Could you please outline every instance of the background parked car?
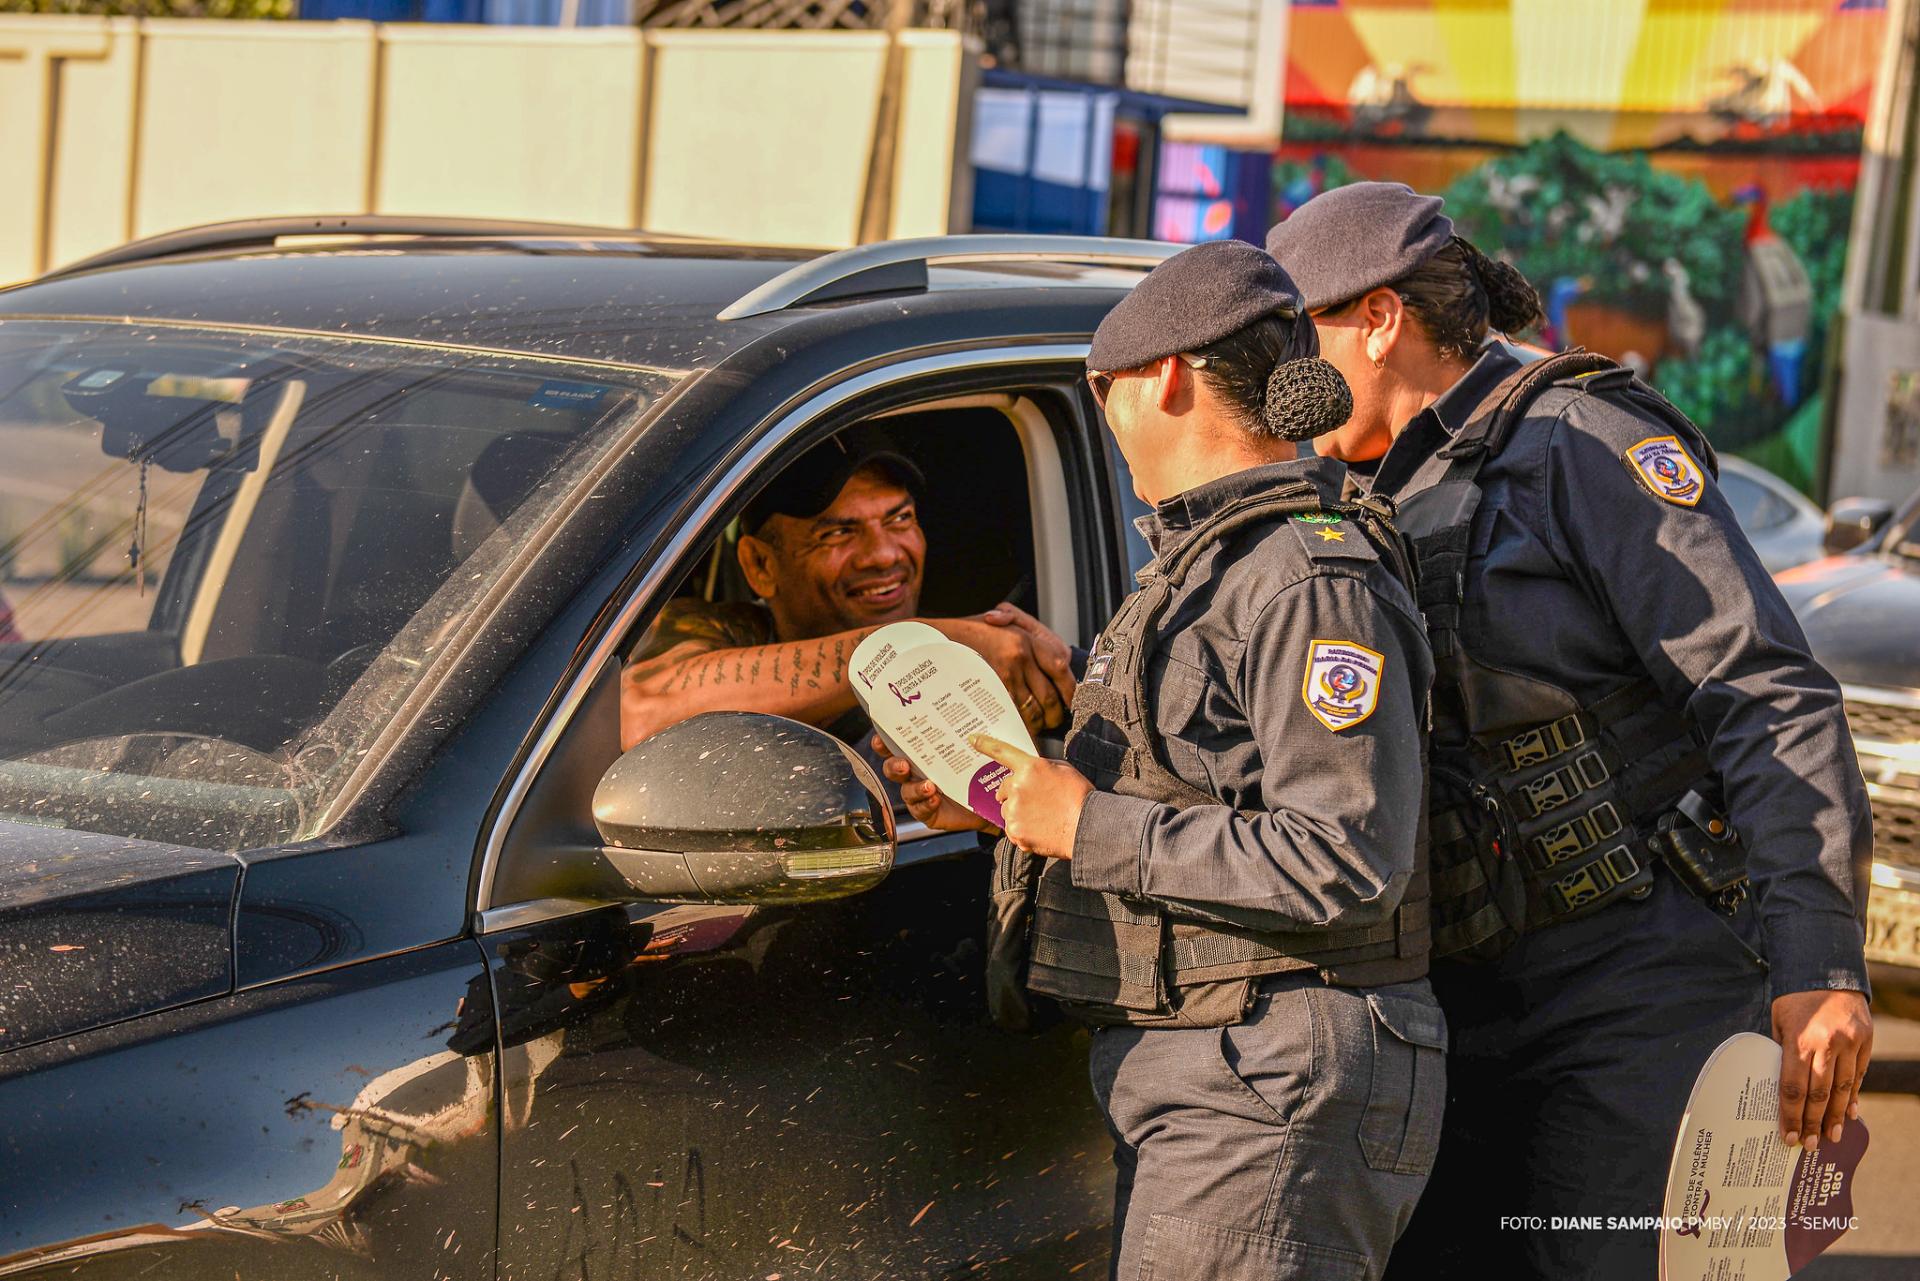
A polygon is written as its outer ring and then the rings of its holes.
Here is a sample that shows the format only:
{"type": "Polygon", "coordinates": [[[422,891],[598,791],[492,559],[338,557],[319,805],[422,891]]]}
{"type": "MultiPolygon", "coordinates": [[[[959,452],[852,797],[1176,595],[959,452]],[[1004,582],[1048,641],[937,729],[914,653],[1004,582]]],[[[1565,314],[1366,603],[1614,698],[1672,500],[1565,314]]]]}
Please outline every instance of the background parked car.
{"type": "Polygon", "coordinates": [[[1769,572],[1776,573],[1822,556],[1826,522],[1821,510],[1791,485],[1758,465],[1738,457],[1723,454],[1720,459],[1719,486],[1769,572]]]}
{"type": "Polygon", "coordinates": [[[1867,951],[1878,1000],[1891,1009],[1911,1015],[1920,1014],[1920,493],[1898,510],[1876,500],[1843,500],[1833,505],[1828,522],[1827,548],[1835,554],[1776,576],[1806,630],[1815,654],[1843,684],[1848,717],[1874,813],[1874,865],[1867,925],[1867,951]]]}

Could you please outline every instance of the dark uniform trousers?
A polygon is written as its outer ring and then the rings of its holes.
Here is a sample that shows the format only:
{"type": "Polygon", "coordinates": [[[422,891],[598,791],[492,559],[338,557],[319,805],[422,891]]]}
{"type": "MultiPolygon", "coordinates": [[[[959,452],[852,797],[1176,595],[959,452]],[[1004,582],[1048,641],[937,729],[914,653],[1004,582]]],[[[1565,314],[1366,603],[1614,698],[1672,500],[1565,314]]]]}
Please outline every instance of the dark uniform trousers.
{"type": "Polygon", "coordinates": [[[1729,918],[1692,895],[1661,871],[1644,900],[1624,900],[1593,915],[1528,934],[1499,962],[1484,968],[1436,961],[1431,977],[1452,1029],[1447,1120],[1433,1181],[1397,1248],[1387,1275],[1395,1281],[1533,1277],[1564,1281],[1652,1281],[1657,1275],[1657,1229],[1608,1226],[1608,1219],[1657,1217],[1676,1136],[1695,1075],[1715,1046],[1737,1032],[1769,1031],[1765,954],[1751,902],[1729,918]]]}
{"type": "Polygon", "coordinates": [[[1445,1087],[1444,1023],[1426,980],[1371,989],[1327,987],[1314,976],[1287,975],[1265,982],[1248,1021],[1229,1027],[1160,1029],[1109,1027],[1095,1031],[1090,1063],[1093,1088],[1114,1136],[1117,1173],[1114,1275],[1124,1281],[1359,1281],[1379,1277],[1395,1238],[1407,1225],[1436,1157],[1445,1087]]]}

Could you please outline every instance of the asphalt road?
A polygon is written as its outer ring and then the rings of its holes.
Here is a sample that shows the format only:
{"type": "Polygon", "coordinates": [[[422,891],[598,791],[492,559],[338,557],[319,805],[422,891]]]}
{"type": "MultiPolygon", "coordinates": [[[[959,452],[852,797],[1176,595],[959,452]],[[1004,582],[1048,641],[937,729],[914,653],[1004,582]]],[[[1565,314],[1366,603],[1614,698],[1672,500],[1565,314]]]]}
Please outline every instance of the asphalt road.
{"type": "Polygon", "coordinates": [[[1861,1116],[1869,1128],[1870,1142],[1855,1181],[1855,1209],[1861,1224],[1812,1265],[1797,1274],[1796,1281],[1920,1281],[1920,1023],[1876,1013],[1875,1060],[1869,1069],[1861,1116]]]}

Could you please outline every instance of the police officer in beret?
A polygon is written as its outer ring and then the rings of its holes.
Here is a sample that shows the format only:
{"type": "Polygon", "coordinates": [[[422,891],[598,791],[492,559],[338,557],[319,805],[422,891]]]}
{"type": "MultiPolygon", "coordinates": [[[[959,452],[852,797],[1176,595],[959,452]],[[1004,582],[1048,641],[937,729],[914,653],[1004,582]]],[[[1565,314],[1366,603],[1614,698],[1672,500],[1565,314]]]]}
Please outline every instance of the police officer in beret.
{"type": "MultiPolygon", "coordinates": [[[[1018,939],[1025,985],[1093,1026],[1091,1080],[1114,1137],[1117,1172],[1114,1276],[1249,1279],[1378,1277],[1425,1184],[1437,1147],[1444,1088],[1444,1021],[1427,981],[1423,733],[1430,668],[1403,543],[1375,509],[1341,501],[1343,466],[1296,455],[1296,443],[1345,421],[1347,388],[1317,354],[1315,333],[1286,274],[1254,246],[1229,241],[1190,248],[1155,268],[1097,329],[1086,376],[1151,513],[1139,523],[1156,556],[1095,645],[1076,696],[1064,763],[986,739],[976,745],[1011,768],[1000,794],[1008,829],[995,854],[996,937],[1018,939]]],[[[936,826],[967,827],[970,817],[896,760],[887,763],[916,816],[936,826]]]]}
{"type": "Polygon", "coordinates": [[[1783,1142],[1814,1148],[1852,1116],[1873,1043],[1861,938],[1870,849],[1868,808],[1835,681],[1810,657],[1806,640],[1715,485],[1715,455],[1695,425],[1628,371],[1587,352],[1536,360],[1488,337],[1537,322],[1540,301],[1521,275],[1457,236],[1439,201],[1396,184],[1364,183],[1318,195],[1271,231],[1266,246],[1298,283],[1327,357],[1353,385],[1355,414],[1319,448],[1371,477],[1371,492],[1394,500],[1421,565],[1421,600],[1436,658],[1433,772],[1434,983],[1452,1027],[1451,1095],[1439,1172],[1395,1263],[1394,1275],[1649,1278],[1656,1272],[1657,1230],[1608,1227],[1607,1218],[1660,1215],[1670,1155],[1692,1080],[1716,1044],[1736,1031],[1770,1032],[1784,1047],[1779,1126],[1783,1142]],[[1599,1218],[1600,1228],[1553,1226],[1555,1218],[1599,1218]]]}

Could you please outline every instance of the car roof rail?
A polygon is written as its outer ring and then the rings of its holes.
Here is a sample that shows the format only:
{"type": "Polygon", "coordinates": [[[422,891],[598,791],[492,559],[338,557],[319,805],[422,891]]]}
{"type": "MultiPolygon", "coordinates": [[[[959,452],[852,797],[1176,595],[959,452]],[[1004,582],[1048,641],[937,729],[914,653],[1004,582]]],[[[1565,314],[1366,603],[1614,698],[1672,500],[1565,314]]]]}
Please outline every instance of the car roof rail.
{"type": "Polygon", "coordinates": [[[1188,246],[1171,242],[1087,236],[1015,234],[968,234],[895,240],[856,246],[804,262],[749,292],[717,314],[722,321],[762,315],[819,302],[896,291],[925,291],[929,286],[927,266],[935,262],[1056,262],[1140,268],[1145,271],[1188,246]]]}
{"type": "Polygon", "coordinates": [[[44,273],[45,279],[129,263],[206,251],[270,247],[283,238],[305,236],[434,236],[607,238],[638,235],[633,229],[530,221],[431,216],[357,214],[320,216],[289,216],[219,222],[183,228],[132,241],[44,273]]]}

